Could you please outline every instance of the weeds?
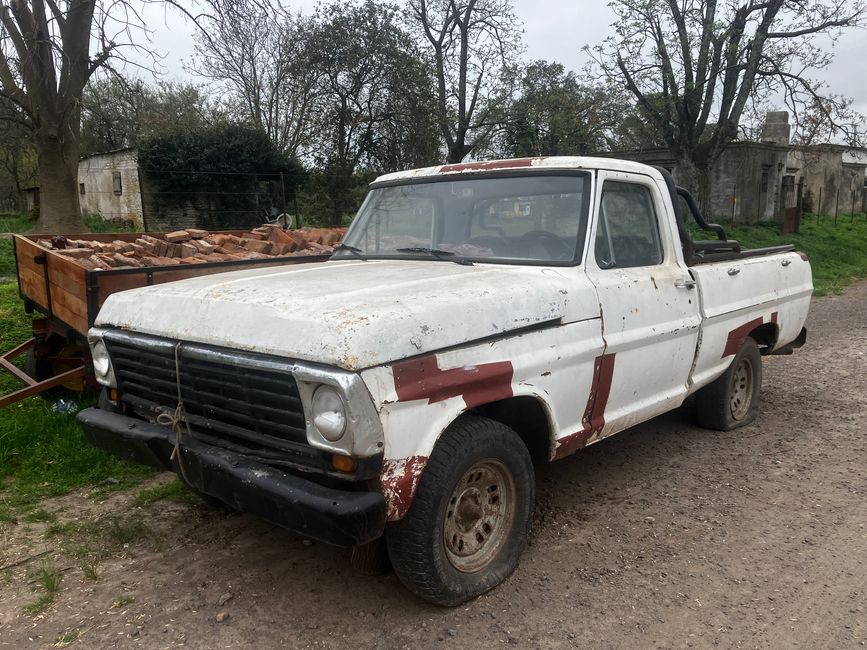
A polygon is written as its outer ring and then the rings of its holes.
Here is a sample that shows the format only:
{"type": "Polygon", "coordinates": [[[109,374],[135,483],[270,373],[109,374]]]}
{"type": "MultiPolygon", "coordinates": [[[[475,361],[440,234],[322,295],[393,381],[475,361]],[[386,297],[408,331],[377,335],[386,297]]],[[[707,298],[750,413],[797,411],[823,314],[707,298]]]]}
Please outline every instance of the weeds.
{"type": "Polygon", "coordinates": [[[91,563],[86,563],[81,566],[81,568],[84,578],[88,580],[94,581],[98,579],[98,575],[96,565],[91,563]]]}
{"type": "Polygon", "coordinates": [[[128,596],[124,595],[117,598],[112,604],[111,609],[120,609],[134,602],[134,598],[132,596],[128,596]]]}
{"type": "Polygon", "coordinates": [[[163,499],[182,504],[196,504],[201,503],[199,499],[183,482],[176,478],[176,479],[168,483],[141,490],[135,497],[132,504],[139,507],[147,505],[163,499]]]}
{"type": "Polygon", "coordinates": [[[28,523],[42,523],[55,522],[57,518],[55,514],[40,508],[29,513],[22,518],[22,520],[28,523]]]}
{"type": "Polygon", "coordinates": [[[42,612],[50,606],[54,599],[62,580],[62,574],[51,562],[43,562],[38,570],[33,573],[32,578],[42,589],[44,593],[41,594],[37,600],[24,606],[21,610],[28,615],[35,615],[42,612]]]}
{"type": "Polygon", "coordinates": [[[80,632],[78,629],[71,629],[58,636],[54,644],[54,647],[61,648],[71,644],[72,643],[77,640],[80,632]]]}

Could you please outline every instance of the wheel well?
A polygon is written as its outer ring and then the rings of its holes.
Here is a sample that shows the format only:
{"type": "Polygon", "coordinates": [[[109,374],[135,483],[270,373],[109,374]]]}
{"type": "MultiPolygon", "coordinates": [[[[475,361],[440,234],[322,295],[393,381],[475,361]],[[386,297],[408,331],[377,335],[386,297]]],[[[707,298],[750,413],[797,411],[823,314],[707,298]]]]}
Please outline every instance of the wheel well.
{"type": "Polygon", "coordinates": [[[518,396],[476,407],[471,413],[497,421],[513,429],[522,439],[535,463],[545,462],[550,459],[550,445],[551,431],[549,419],[545,407],[538,399],[528,396],[518,396]]]}
{"type": "Polygon", "coordinates": [[[759,346],[762,354],[767,354],[776,344],[779,334],[779,327],[774,323],[766,323],[756,328],[748,335],[755,340],[759,346]]]}

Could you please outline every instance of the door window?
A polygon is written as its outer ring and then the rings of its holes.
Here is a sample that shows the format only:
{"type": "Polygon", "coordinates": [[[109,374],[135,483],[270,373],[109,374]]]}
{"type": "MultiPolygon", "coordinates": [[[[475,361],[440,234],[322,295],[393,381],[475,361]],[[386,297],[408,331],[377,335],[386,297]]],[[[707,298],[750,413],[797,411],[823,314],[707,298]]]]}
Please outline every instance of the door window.
{"type": "Polygon", "coordinates": [[[639,267],[657,265],[663,261],[663,256],[657,217],[654,207],[652,194],[647,186],[631,183],[608,181],[603,185],[595,245],[595,254],[597,263],[602,269],[639,267]]]}

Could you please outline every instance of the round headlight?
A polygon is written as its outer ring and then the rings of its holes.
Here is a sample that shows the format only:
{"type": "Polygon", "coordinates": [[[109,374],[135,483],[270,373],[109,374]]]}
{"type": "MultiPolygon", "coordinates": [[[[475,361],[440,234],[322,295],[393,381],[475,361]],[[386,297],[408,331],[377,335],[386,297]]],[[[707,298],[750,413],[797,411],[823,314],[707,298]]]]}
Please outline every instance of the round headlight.
{"type": "Polygon", "coordinates": [[[343,435],[346,428],[346,407],[339,393],[329,386],[323,385],[316,389],[312,403],[312,420],[314,425],[324,438],[331,442],[337,442],[343,435]]]}
{"type": "Polygon", "coordinates": [[[94,373],[98,382],[103,385],[108,386],[113,386],[114,382],[113,370],[108,352],[104,343],[101,339],[91,340],[91,350],[94,373]]]}

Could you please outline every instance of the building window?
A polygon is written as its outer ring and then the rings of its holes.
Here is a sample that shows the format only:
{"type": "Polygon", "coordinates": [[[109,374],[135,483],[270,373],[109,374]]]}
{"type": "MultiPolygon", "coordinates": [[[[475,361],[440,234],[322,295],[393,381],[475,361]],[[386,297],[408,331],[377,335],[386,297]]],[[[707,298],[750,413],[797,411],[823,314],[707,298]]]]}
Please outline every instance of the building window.
{"type": "Polygon", "coordinates": [[[80,183],[79,186],[79,191],[81,196],[84,196],[86,192],[85,189],[85,185],[84,183],[80,183]]]}
{"type": "Polygon", "coordinates": [[[122,187],[122,183],[121,176],[120,172],[112,172],[113,187],[113,191],[115,195],[122,195],[123,192],[122,187]]]}

